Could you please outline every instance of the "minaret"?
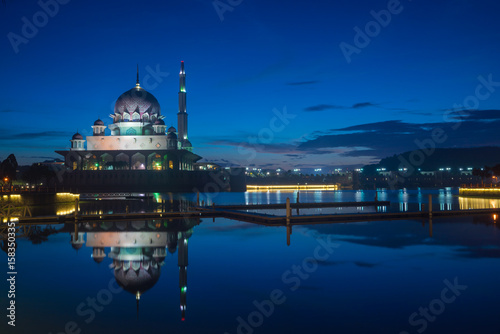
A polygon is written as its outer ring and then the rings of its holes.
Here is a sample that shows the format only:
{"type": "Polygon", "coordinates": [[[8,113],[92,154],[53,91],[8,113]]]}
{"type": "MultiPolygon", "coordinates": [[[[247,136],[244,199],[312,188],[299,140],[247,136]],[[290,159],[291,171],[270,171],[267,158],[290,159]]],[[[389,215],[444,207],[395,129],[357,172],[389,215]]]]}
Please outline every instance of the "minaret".
{"type": "Polygon", "coordinates": [[[179,238],[178,249],[178,256],[179,276],[180,298],[181,320],[184,321],[185,319],[185,315],[187,303],[186,299],[187,287],[187,277],[188,255],[188,240],[185,232],[180,232],[181,237],[179,238]]]}
{"type": "Polygon", "coordinates": [[[187,123],[187,117],[188,115],[186,111],[186,86],[185,77],[186,77],[184,69],[184,61],[181,61],[181,67],[179,76],[180,80],[179,101],[178,123],[177,129],[178,131],[178,139],[181,144],[181,147],[185,146],[185,142],[188,140],[187,123]]]}
{"type": "Polygon", "coordinates": [[[137,63],[137,75],[136,84],[136,88],[140,88],[139,77],[139,66],[137,63]]]}

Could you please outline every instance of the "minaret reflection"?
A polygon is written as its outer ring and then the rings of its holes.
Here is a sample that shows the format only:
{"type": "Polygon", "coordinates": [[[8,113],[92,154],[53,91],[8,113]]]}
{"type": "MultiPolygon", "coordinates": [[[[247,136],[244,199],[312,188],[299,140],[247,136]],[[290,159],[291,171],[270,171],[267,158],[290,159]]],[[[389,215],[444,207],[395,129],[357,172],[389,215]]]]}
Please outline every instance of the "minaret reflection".
{"type": "Polygon", "coordinates": [[[187,301],[186,299],[187,291],[188,240],[191,236],[194,227],[200,223],[200,218],[185,219],[157,221],[159,220],[106,222],[79,225],[75,224],[75,232],[71,232],[71,242],[73,248],[78,249],[85,243],[86,247],[92,247],[92,257],[96,263],[101,263],[107,256],[113,260],[109,267],[114,268],[114,276],[118,285],[131,294],[135,296],[137,307],[137,314],[139,314],[139,301],[144,293],[154,287],[160,278],[161,268],[165,263],[167,251],[173,254],[177,251],[178,255],[180,299],[181,320],[185,321],[187,301]],[[105,250],[109,249],[108,255],[105,250]]]}

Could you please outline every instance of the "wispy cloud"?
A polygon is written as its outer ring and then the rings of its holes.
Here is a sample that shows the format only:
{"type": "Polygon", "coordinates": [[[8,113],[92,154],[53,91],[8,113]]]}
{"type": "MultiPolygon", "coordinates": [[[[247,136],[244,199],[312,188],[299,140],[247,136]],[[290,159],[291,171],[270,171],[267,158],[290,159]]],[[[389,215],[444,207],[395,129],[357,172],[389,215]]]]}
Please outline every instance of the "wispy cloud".
{"type": "Polygon", "coordinates": [[[296,86],[304,85],[308,85],[315,84],[319,82],[318,80],[312,80],[310,81],[306,81],[292,82],[288,82],[287,85],[296,86]]]}
{"type": "Polygon", "coordinates": [[[378,104],[370,103],[372,102],[361,102],[363,103],[358,103],[354,104],[351,108],[353,109],[357,109],[369,107],[378,107],[378,104]]]}
{"type": "Polygon", "coordinates": [[[318,104],[320,105],[316,105],[304,108],[304,111],[311,112],[317,111],[321,111],[333,109],[345,109],[345,107],[335,105],[323,104],[318,104]]]}
{"type": "Polygon", "coordinates": [[[72,135],[72,133],[64,131],[45,131],[41,132],[32,132],[12,134],[6,134],[0,135],[0,140],[15,140],[26,139],[26,140],[39,138],[56,137],[66,137],[70,138],[72,135]]]}
{"type": "Polygon", "coordinates": [[[320,104],[304,108],[304,111],[309,112],[321,111],[328,110],[332,110],[336,109],[340,110],[353,109],[358,109],[370,107],[379,107],[379,104],[377,104],[370,102],[358,102],[360,103],[356,103],[351,106],[343,106],[327,104],[320,104]]]}

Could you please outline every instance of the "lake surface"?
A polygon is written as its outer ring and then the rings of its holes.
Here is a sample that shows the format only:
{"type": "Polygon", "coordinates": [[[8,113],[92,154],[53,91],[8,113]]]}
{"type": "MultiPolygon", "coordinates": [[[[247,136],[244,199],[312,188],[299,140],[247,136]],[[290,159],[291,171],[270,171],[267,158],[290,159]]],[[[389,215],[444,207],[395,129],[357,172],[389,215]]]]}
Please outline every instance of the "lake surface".
{"type": "MultiPolygon", "coordinates": [[[[500,333],[500,231],[493,217],[478,217],[435,219],[431,238],[428,222],[411,220],[346,223],[294,227],[289,247],[286,243],[286,229],[282,227],[267,227],[223,219],[189,219],[79,224],[77,237],[73,223],[39,227],[38,238],[18,238],[16,254],[16,327],[8,326],[6,316],[8,284],[5,278],[0,282],[2,317],[0,333],[342,333],[500,333]]],[[[380,191],[377,199],[392,201],[386,211],[415,211],[427,204],[429,194],[433,195],[433,210],[442,210],[498,207],[499,200],[458,198],[456,188],[426,190],[380,191]]],[[[197,197],[192,194],[154,194],[144,198],[111,200],[90,196],[80,201],[80,213],[123,212],[128,205],[130,212],[183,209],[197,197]]],[[[295,202],[296,194],[291,192],[200,194],[207,204],[282,203],[289,197],[295,202]]],[[[371,201],[376,196],[374,191],[300,192],[300,202],[371,201]]],[[[69,204],[33,206],[33,211],[51,214],[72,212],[73,205],[69,204]]],[[[7,279],[7,253],[0,252],[4,275],[7,279]]],[[[378,208],[350,208],[338,213],[347,213],[378,208]]],[[[311,209],[308,213],[331,213],[333,209],[311,209]]],[[[272,214],[284,214],[278,210],[266,210],[272,214]]]]}

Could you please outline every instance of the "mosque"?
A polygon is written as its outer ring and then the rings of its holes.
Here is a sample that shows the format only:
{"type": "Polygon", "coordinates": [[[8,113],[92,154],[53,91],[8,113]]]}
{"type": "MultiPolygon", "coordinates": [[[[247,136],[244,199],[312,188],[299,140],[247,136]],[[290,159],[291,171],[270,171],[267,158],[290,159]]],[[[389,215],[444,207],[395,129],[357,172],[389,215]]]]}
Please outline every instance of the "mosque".
{"type": "MultiPolygon", "coordinates": [[[[110,115],[113,123],[106,126],[102,119],[97,119],[92,126],[93,134],[85,138],[78,132],[72,136],[70,149],[66,151],[55,151],[64,157],[66,172],[63,176],[62,186],[64,190],[75,191],[142,191],[192,191],[195,187],[201,190],[214,181],[214,171],[206,171],[202,164],[195,163],[203,158],[194,153],[192,145],[188,138],[188,116],[186,108],[186,76],[183,62],[181,62],[179,78],[177,129],[173,126],[167,127],[157,99],[140,85],[138,69],[136,85],[118,97],[114,107],[114,113],[110,115]],[[105,135],[108,128],[110,135],[105,135]]],[[[244,173],[239,169],[218,170],[218,184],[228,185],[219,187],[221,191],[233,190],[246,191],[244,173]]]]}
{"type": "Polygon", "coordinates": [[[84,246],[92,248],[92,258],[96,263],[100,263],[107,257],[111,259],[110,267],[114,269],[114,277],[118,285],[129,293],[135,296],[137,311],[139,317],[139,304],[142,295],[155,286],[160,277],[161,267],[165,265],[165,260],[168,251],[172,255],[177,252],[177,265],[179,269],[179,285],[181,320],[185,321],[187,304],[188,239],[192,236],[194,227],[200,224],[200,218],[187,218],[180,220],[170,220],[166,222],[154,221],[104,222],[92,225],[88,224],[83,226],[84,231],[79,231],[78,224],[74,224],[75,232],[70,232],[71,240],[71,246],[77,251],[84,246]]]}

